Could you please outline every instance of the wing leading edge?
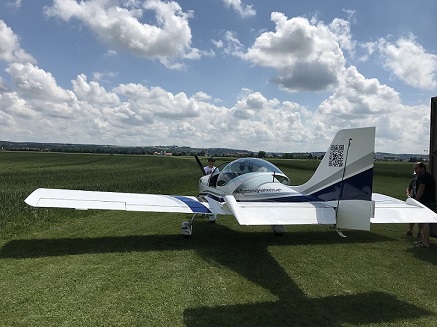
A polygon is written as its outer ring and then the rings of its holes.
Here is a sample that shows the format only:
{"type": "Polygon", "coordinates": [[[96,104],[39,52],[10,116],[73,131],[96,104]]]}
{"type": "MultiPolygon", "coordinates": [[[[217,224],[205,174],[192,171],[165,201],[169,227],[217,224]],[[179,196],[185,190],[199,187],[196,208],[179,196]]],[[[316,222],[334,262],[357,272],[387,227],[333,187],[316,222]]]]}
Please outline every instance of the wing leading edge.
{"type": "Polygon", "coordinates": [[[177,196],[146,194],[103,192],[74,190],[60,189],[48,189],[40,188],[31,193],[25,200],[26,203],[35,207],[45,207],[68,208],[83,210],[92,209],[134,211],[158,212],[193,213],[211,213],[209,206],[206,202],[200,202],[196,197],[190,196],[177,196]]]}

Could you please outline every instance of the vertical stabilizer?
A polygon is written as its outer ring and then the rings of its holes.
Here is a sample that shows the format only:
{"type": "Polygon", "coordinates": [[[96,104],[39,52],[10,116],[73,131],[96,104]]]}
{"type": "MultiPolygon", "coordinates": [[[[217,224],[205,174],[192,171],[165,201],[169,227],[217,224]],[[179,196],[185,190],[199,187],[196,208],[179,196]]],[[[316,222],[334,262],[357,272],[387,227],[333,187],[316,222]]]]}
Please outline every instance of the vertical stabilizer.
{"type": "Polygon", "coordinates": [[[337,208],[337,227],[342,228],[366,230],[370,230],[370,219],[372,211],[372,204],[371,200],[372,194],[373,166],[374,159],[375,127],[369,127],[367,128],[345,129],[338,132],[334,138],[329,148],[316,171],[309,181],[302,185],[295,187],[298,192],[311,196],[315,201],[328,201],[337,208]]]}

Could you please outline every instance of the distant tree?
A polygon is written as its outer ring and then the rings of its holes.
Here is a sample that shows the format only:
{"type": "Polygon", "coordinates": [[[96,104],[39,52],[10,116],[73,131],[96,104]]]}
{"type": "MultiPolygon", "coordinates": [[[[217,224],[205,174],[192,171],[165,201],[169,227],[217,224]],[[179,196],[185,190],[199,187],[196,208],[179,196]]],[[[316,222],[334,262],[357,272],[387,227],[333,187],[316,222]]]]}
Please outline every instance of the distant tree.
{"type": "Polygon", "coordinates": [[[258,158],[265,158],[266,156],[266,152],[264,151],[259,151],[258,154],[258,158]]]}

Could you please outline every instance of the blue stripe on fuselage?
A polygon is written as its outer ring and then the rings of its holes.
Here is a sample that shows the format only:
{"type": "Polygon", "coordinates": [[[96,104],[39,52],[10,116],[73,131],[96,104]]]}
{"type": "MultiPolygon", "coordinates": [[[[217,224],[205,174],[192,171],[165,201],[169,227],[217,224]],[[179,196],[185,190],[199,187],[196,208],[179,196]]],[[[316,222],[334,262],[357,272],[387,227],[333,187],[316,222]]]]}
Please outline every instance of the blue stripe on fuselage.
{"type": "Polygon", "coordinates": [[[205,206],[199,202],[190,198],[182,196],[172,196],[175,198],[185,203],[193,212],[194,213],[203,213],[208,214],[212,212],[205,206]]]}
{"type": "Polygon", "coordinates": [[[255,202],[292,202],[337,201],[341,195],[341,200],[361,200],[370,201],[372,194],[373,168],[367,170],[348,178],[343,181],[340,181],[323,189],[308,195],[299,195],[293,196],[275,197],[248,201],[255,202]],[[342,185],[343,183],[343,191],[341,191],[342,185]]]}

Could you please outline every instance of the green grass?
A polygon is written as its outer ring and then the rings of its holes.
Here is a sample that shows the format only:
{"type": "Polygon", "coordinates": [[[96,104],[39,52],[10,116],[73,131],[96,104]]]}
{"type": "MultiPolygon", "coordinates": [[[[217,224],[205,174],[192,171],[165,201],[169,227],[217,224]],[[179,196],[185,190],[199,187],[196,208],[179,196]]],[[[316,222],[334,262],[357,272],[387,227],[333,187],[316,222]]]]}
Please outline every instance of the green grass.
{"type": "MultiPolygon", "coordinates": [[[[435,326],[437,307],[435,292],[437,288],[437,246],[434,240],[430,249],[415,248],[411,243],[412,239],[404,236],[405,225],[374,225],[371,232],[345,231],[347,238],[341,238],[333,231],[321,226],[289,226],[289,233],[276,238],[267,227],[242,227],[231,217],[222,217],[215,225],[199,220],[194,223],[194,236],[189,240],[182,238],[179,233],[180,222],[190,217],[176,214],[100,211],[84,211],[30,208],[23,202],[25,197],[37,187],[69,188],[126,192],[143,192],[173,194],[196,194],[199,171],[193,158],[171,158],[136,156],[86,155],[0,152],[0,326],[254,326],[435,326]]],[[[411,176],[411,164],[391,163],[375,163],[374,191],[402,198],[411,176]]],[[[292,179],[293,185],[305,182],[318,164],[315,160],[286,160],[274,162],[292,179]]]]}

